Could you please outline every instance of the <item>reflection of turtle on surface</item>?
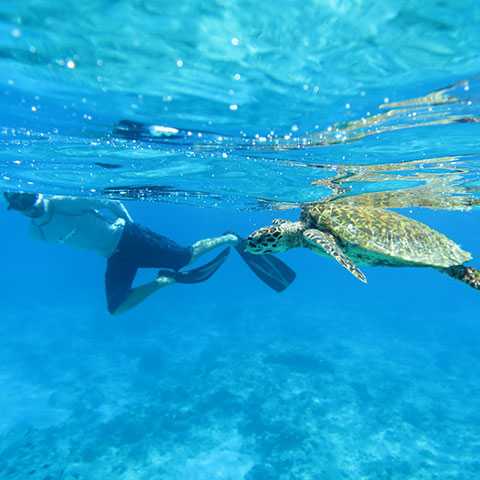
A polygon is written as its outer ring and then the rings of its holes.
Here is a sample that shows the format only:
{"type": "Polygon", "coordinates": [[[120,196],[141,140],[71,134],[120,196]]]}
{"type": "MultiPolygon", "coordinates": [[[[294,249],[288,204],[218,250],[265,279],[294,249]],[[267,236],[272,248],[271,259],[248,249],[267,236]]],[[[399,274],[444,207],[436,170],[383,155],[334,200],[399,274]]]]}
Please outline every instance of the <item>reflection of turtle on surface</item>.
{"type": "Polygon", "coordinates": [[[464,160],[454,156],[441,157],[396,163],[361,165],[337,165],[329,168],[337,173],[332,177],[319,179],[312,181],[312,185],[319,185],[327,188],[332,192],[324,201],[334,201],[355,206],[366,206],[382,208],[400,208],[415,207],[467,211],[480,204],[477,188],[469,184],[470,169],[464,160]],[[359,190],[366,190],[366,193],[354,193],[359,190]]]}
{"type": "Polygon", "coordinates": [[[389,210],[368,206],[357,206],[339,201],[331,201],[304,206],[299,221],[274,220],[272,226],[262,228],[252,233],[247,239],[246,250],[251,253],[259,254],[283,252],[292,248],[305,247],[320,255],[331,256],[360,280],[366,283],[366,278],[356,264],[361,264],[377,266],[405,266],[432,267],[462,281],[475,288],[480,289],[480,270],[462,265],[471,259],[471,254],[461,249],[455,242],[424,224],[389,210]]]}

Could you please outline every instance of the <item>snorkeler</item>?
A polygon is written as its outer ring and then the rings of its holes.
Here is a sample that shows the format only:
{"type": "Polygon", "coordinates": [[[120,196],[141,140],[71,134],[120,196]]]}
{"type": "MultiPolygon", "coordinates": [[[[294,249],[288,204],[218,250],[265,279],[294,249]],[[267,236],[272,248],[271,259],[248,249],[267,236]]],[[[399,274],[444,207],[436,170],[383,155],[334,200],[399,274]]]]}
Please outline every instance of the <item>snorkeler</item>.
{"type": "Polygon", "coordinates": [[[281,291],[288,287],[295,277],[295,273],[286,265],[275,257],[268,256],[256,257],[244,251],[243,241],[235,234],[229,233],[216,237],[199,240],[189,247],[182,247],[172,240],[156,233],[134,222],[123,203],[113,200],[64,196],[46,196],[37,193],[5,192],[4,197],[8,204],[8,209],[16,210],[31,219],[31,234],[35,238],[52,243],[63,244],[96,252],[107,259],[105,282],[108,310],[112,314],[122,313],[141,303],[159,289],[175,283],[198,283],[207,280],[221,267],[229,252],[229,246],[234,246],[251,269],[259,278],[276,291],[281,291]],[[132,284],[139,268],[159,268],[158,276],[155,280],[133,288],[132,284]],[[186,271],[180,270],[221,245],[227,247],[211,261],[197,268],[186,271]]]}

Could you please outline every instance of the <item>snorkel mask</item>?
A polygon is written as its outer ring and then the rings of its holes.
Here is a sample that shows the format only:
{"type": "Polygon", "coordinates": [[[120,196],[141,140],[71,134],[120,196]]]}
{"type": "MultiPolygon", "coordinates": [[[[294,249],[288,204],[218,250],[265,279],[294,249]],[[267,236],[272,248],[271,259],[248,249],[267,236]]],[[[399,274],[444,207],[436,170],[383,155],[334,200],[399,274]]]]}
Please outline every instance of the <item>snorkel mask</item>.
{"type": "Polygon", "coordinates": [[[43,198],[42,194],[18,192],[4,192],[4,196],[8,203],[8,210],[16,210],[32,218],[40,217],[44,213],[43,198]]]}

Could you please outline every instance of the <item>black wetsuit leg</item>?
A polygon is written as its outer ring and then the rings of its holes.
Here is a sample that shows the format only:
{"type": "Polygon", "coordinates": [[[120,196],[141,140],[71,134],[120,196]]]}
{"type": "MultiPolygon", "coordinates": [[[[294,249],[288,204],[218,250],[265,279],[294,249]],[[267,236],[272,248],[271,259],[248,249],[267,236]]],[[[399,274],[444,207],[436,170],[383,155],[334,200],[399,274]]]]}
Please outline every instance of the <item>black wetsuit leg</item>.
{"type": "Polygon", "coordinates": [[[117,309],[125,300],[128,296],[129,293],[138,269],[136,265],[125,259],[119,258],[114,255],[108,259],[105,277],[105,284],[107,301],[107,305],[109,313],[113,314],[117,309]]]}
{"type": "Polygon", "coordinates": [[[105,281],[108,309],[111,314],[124,302],[131,290],[136,273],[139,268],[165,268],[177,271],[188,264],[192,257],[192,247],[182,247],[172,240],[134,223],[127,223],[125,227],[115,253],[108,260],[105,281]]]}

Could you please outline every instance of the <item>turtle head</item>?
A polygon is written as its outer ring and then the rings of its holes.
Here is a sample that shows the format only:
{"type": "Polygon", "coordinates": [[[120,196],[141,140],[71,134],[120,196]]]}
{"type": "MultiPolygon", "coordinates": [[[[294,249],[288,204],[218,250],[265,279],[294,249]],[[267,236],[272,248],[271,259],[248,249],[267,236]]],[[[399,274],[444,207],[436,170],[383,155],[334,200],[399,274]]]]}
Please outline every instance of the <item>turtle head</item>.
{"type": "Polygon", "coordinates": [[[301,245],[301,232],[304,226],[297,222],[293,223],[288,221],[278,222],[270,226],[261,228],[255,231],[248,236],[245,246],[246,251],[253,254],[257,254],[280,253],[301,245]]]}

